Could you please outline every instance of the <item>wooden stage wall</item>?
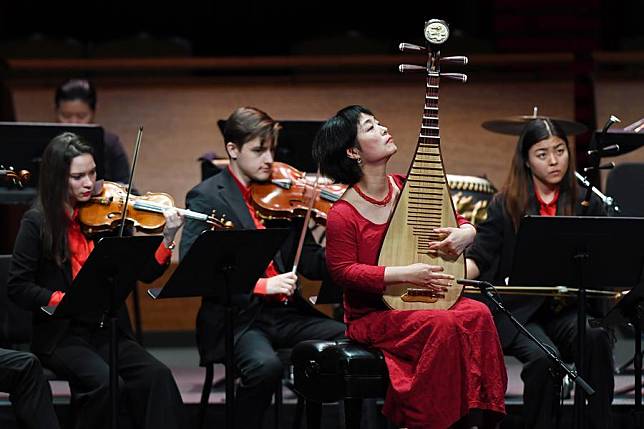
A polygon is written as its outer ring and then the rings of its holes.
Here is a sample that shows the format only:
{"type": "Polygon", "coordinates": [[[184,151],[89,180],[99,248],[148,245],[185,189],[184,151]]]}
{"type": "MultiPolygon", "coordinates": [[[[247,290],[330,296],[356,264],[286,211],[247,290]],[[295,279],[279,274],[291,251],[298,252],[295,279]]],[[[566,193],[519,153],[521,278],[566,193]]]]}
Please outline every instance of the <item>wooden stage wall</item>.
{"type": "MultiPolygon", "coordinates": [[[[107,129],[118,134],[131,156],[138,125],[144,125],[143,144],[136,176],[136,186],[143,191],[161,191],[171,193],[178,205],[183,206],[186,192],[200,180],[200,170],[197,158],[205,152],[214,151],[223,156],[223,141],[215,123],[218,119],[227,117],[234,108],[244,105],[258,106],[277,119],[323,120],[348,104],[362,104],[372,109],[380,120],[388,126],[400,150],[391,163],[391,171],[404,173],[416,142],[424,96],[424,83],[422,79],[398,78],[394,76],[389,80],[358,80],[318,83],[281,79],[270,80],[249,78],[247,82],[219,83],[195,78],[194,82],[140,83],[129,82],[98,84],[99,102],[97,120],[107,129]]],[[[554,81],[504,80],[479,82],[474,77],[465,85],[451,81],[443,81],[440,103],[441,135],[447,172],[452,174],[485,175],[499,188],[503,183],[514,148],[515,138],[491,133],[480,127],[483,121],[515,115],[530,114],[534,105],[539,106],[539,114],[568,118],[573,118],[573,87],[571,81],[554,81]]],[[[615,114],[628,124],[644,116],[644,82],[632,80],[604,80],[596,83],[597,117],[601,124],[610,113],[615,114]]],[[[144,329],[148,331],[192,330],[199,299],[177,300],[155,303],[145,295],[142,299],[144,329]]],[[[20,84],[13,87],[17,115],[19,121],[53,121],[53,85],[20,84]]],[[[638,150],[615,161],[644,162],[644,150],[638,150]]]]}

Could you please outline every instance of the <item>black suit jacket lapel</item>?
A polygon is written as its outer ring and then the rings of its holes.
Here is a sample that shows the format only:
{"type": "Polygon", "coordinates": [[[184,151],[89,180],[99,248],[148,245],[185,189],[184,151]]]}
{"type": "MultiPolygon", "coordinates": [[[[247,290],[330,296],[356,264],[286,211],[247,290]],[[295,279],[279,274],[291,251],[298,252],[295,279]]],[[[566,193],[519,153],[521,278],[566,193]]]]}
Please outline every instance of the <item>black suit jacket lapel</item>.
{"type": "Polygon", "coordinates": [[[219,185],[218,194],[221,201],[230,208],[230,213],[225,213],[229,219],[230,217],[237,229],[256,229],[255,225],[252,219],[237,183],[228,170],[226,169],[220,173],[221,177],[221,181],[219,185]]]}

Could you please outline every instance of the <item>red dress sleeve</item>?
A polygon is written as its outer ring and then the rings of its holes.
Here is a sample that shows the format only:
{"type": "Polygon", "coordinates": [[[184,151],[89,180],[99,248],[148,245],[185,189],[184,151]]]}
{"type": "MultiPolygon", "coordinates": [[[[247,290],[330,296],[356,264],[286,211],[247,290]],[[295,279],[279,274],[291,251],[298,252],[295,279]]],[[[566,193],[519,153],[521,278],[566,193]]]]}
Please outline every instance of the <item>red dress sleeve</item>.
{"type": "Polygon", "coordinates": [[[361,254],[360,247],[364,248],[363,252],[372,254],[371,249],[375,249],[376,256],[379,243],[369,241],[361,232],[359,215],[349,204],[339,200],[328,214],[327,225],[326,260],[329,271],[334,281],[345,288],[376,294],[382,294],[384,287],[384,275],[385,267],[361,262],[370,257],[361,254]]]}
{"type": "Polygon", "coordinates": [[[469,224],[472,225],[471,222],[461,215],[460,213],[456,212],[456,217],[457,223],[459,227],[465,224],[469,224]]]}

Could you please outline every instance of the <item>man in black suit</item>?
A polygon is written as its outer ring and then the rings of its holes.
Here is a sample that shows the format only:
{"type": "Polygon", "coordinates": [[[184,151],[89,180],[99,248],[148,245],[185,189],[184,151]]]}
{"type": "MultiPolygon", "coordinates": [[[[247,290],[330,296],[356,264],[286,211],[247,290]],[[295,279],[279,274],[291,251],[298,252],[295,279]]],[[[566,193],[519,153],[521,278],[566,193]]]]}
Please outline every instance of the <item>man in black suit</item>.
{"type": "MultiPolygon", "coordinates": [[[[278,348],[292,347],[300,341],[312,339],[334,339],[344,336],[345,327],[342,323],[323,317],[302,300],[295,292],[297,275],[291,272],[297,239],[302,223],[293,220],[291,234],[266,270],[265,277],[258,281],[252,294],[236,298],[239,311],[235,319],[235,334],[234,359],[242,381],[237,391],[236,428],[260,428],[264,412],[270,403],[272,394],[283,373],[283,367],[275,352],[278,348]]],[[[208,213],[215,209],[218,216],[224,215],[239,229],[260,229],[265,227],[251,206],[249,185],[269,180],[279,125],[265,113],[255,108],[243,107],[234,111],[227,121],[224,133],[226,148],[230,161],[229,168],[197,185],[187,194],[186,205],[192,210],[208,213]]],[[[197,336],[202,364],[224,361],[223,309],[220,303],[204,297],[197,319],[197,336]]],[[[325,276],[324,250],[309,238],[304,246],[298,271],[310,279],[319,279],[325,276]]],[[[202,223],[188,221],[183,232],[180,250],[183,257],[201,232],[208,228],[202,223]]]]}

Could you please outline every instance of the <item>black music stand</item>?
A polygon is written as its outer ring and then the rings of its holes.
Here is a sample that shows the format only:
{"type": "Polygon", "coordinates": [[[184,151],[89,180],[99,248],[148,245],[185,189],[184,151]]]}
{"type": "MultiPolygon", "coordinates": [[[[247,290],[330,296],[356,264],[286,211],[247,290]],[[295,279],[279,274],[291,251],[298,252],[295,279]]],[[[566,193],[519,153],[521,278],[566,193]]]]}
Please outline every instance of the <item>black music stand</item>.
{"type": "MultiPolygon", "coordinates": [[[[586,315],[585,307],[586,299],[586,289],[599,289],[608,285],[615,288],[631,288],[639,282],[644,261],[644,250],[640,241],[644,234],[644,218],[579,217],[575,216],[525,216],[522,221],[518,232],[510,284],[533,286],[554,286],[565,285],[578,288],[578,350],[576,362],[578,373],[584,377],[585,371],[582,364],[584,360],[586,315]],[[621,267],[617,271],[610,267],[621,267]],[[619,251],[615,250],[619,243],[619,251]]],[[[584,420],[585,396],[581,386],[577,383],[575,391],[575,406],[577,429],[585,427],[584,420]]]]}
{"type": "Polygon", "coordinates": [[[148,290],[149,295],[156,299],[200,296],[217,298],[226,307],[225,328],[226,412],[226,428],[234,429],[234,362],[233,358],[234,336],[234,296],[249,294],[258,280],[263,274],[289,233],[289,229],[263,229],[261,230],[232,230],[204,231],[193,244],[171,277],[163,288],[153,288],[148,290]]]}
{"type": "MultiPolygon", "coordinates": [[[[81,319],[85,316],[101,314],[109,318],[110,336],[109,351],[111,423],[112,428],[118,428],[118,380],[117,311],[122,302],[126,299],[140,275],[142,268],[146,267],[162,240],[162,236],[139,236],[135,237],[109,237],[101,238],[57,307],[40,307],[48,314],[53,317],[81,319]]],[[[100,322],[103,325],[105,318],[100,322]]]]}
{"type": "Polygon", "coordinates": [[[64,132],[72,132],[78,135],[93,148],[94,152],[93,156],[97,167],[97,178],[103,178],[104,172],[104,129],[98,124],[73,124],[18,122],[0,122],[0,150],[3,156],[2,162],[13,167],[17,170],[25,169],[30,171],[32,175],[26,187],[38,187],[40,171],[40,161],[45,148],[53,138],[64,132]]]}
{"type": "Polygon", "coordinates": [[[630,323],[633,326],[635,334],[635,352],[633,360],[634,370],[634,388],[635,402],[634,415],[636,427],[641,428],[643,421],[644,409],[642,405],[642,346],[641,337],[644,324],[644,282],[640,282],[637,286],[630,290],[603,318],[595,321],[598,326],[603,326],[607,328],[615,326],[623,326],[630,323]]]}

